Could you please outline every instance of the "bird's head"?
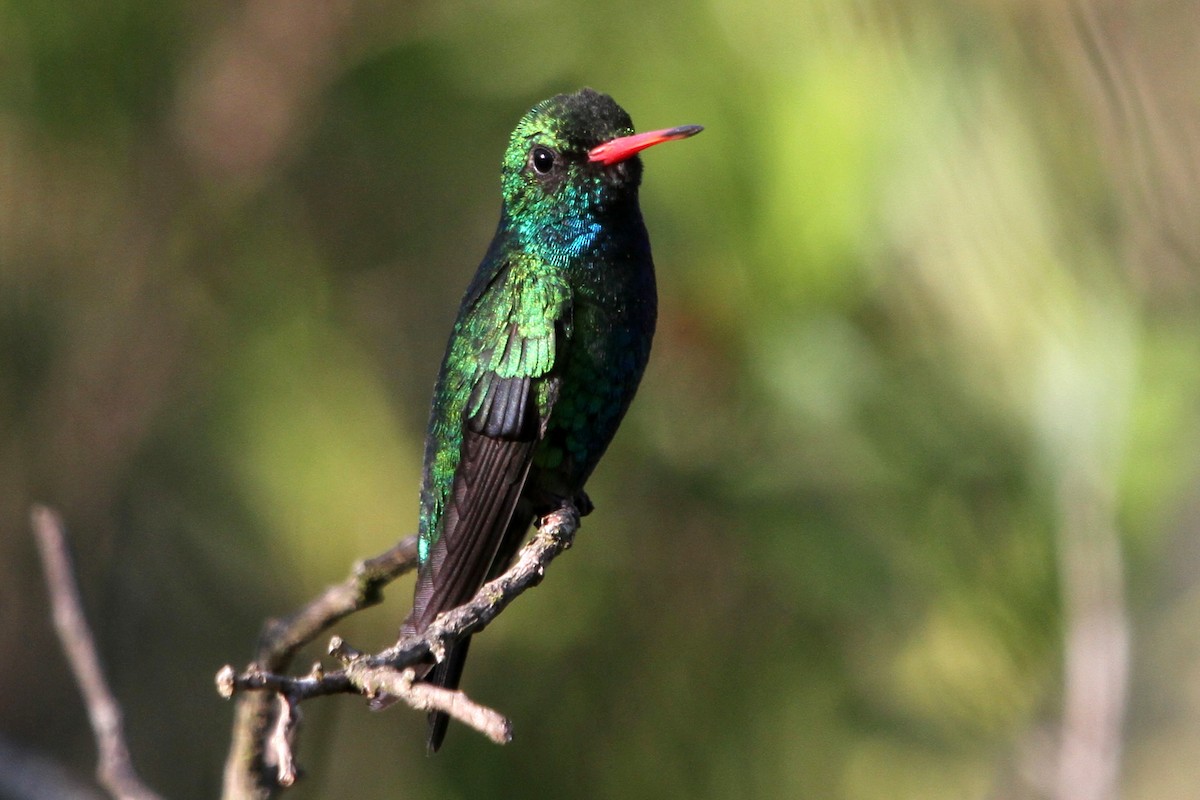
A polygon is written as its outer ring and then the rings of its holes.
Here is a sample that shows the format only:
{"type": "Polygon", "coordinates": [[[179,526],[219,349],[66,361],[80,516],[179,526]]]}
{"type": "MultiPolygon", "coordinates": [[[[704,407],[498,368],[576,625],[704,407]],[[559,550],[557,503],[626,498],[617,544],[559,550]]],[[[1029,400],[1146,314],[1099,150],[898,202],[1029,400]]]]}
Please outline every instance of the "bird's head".
{"type": "Polygon", "coordinates": [[[512,134],[504,159],[502,176],[505,211],[518,224],[543,228],[603,219],[614,209],[635,200],[643,168],[637,152],[659,143],[685,138],[700,132],[701,126],[690,125],[635,135],[629,115],[609,96],[586,88],[575,93],[557,95],[536,105],[523,117],[512,134]]]}

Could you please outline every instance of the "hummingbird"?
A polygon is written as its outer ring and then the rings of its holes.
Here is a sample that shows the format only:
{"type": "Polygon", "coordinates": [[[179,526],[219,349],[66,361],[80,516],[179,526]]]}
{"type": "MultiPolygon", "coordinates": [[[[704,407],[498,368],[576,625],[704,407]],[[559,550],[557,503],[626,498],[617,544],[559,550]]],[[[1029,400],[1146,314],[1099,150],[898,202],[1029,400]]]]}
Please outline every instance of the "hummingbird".
{"type": "MultiPolygon", "coordinates": [[[[637,198],[643,169],[638,153],[648,147],[693,136],[703,128],[689,125],[635,134],[630,116],[609,96],[587,88],[555,96],[535,105],[515,126],[501,168],[502,208],[495,235],[461,303],[435,386],[426,439],[419,513],[418,570],[413,609],[402,627],[402,634],[423,632],[440,614],[468,602],[483,584],[508,569],[533,521],[569,503],[582,515],[592,508],[583,488],[615,433],[634,396],[649,357],[657,311],[656,285],[648,236],[637,198]]],[[[442,662],[429,666],[421,680],[456,690],[470,643],[469,636],[449,647],[442,662]]],[[[430,712],[427,751],[437,752],[445,736],[449,718],[441,712],[430,712]]]]}

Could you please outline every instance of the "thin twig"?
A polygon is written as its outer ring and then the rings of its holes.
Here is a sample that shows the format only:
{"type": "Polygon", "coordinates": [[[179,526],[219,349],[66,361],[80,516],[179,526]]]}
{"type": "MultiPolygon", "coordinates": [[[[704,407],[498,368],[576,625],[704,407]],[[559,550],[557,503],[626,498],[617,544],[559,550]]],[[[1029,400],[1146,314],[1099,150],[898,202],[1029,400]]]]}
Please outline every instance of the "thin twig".
{"type": "Polygon", "coordinates": [[[31,510],[31,524],[39,549],[53,613],[54,624],[64,652],[83,696],[98,748],[97,779],[112,796],[121,800],[159,800],[159,796],[145,786],[135,772],[125,741],[121,709],[106,683],[93,637],[82,610],[82,606],[60,516],[48,507],[37,505],[31,510]]]}
{"type": "Polygon", "coordinates": [[[384,694],[399,699],[418,711],[439,711],[476,730],[497,744],[506,744],[512,740],[512,724],[506,717],[492,709],[472,701],[464,692],[415,681],[415,670],[410,667],[399,671],[390,667],[371,666],[362,658],[348,664],[347,669],[352,684],[373,695],[384,694]]]}
{"type": "MultiPolygon", "coordinates": [[[[438,617],[424,632],[403,637],[395,645],[375,655],[362,654],[335,636],[329,650],[344,663],[343,669],[326,672],[316,668],[308,676],[286,676],[269,658],[261,657],[239,674],[229,665],[217,674],[218,690],[225,698],[241,692],[241,701],[257,696],[264,705],[270,697],[282,697],[292,712],[304,700],[324,695],[349,693],[399,700],[416,709],[442,711],[500,744],[511,740],[511,723],[502,715],[469,699],[464,693],[414,682],[413,664],[441,659],[450,644],[485,627],[520,594],[541,582],[548,564],[571,545],[579,524],[578,512],[568,505],[542,519],[536,534],[522,549],[513,566],[500,577],[484,585],[470,602],[438,617]]],[[[275,641],[294,643],[297,649],[350,611],[328,620],[318,599],[288,620],[305,619],[305,630],[312,634],[305,640],[281,622],[275,641]]],[[[233,764],[234,752],[226,766],[226,798],[265,798],[290,775],[280,769],[268,781],[259,780],[256,793],[242,793],[230,782],[232,769],[243,771],[240,786],[248,786],[244,771],[249,761],[242,757],[239,765],[233,764]]],[[[253,741],[253,762],[262,769],[271,724],[258,723],[261,731],[253,741]]],[[[291,739],[273,734],[268,745],[277,752],[274,761],[281,769],[285,762],[291,764],[292,752],[279,753],[280,743],[291,739]]],[[[246,731],[235,731],[235,739],[248,736],[246,731]]],[[[381,588],[391,577],[381,580],[375,588],[381,588]]],[[[321,597],[338,594],[332,588],[321,597]]],[[[290,735],[295,726],[284,725],[290,735]]]]}
{"type": "Polygon", "coordinates": [[[281,668],[292,659],[297,651],[340,620],[355,612],[382,602],[382,588],[399,576],[415,568],[417,561],[417,536],[409,536],[378,557],[356,563],[350,576],[340,583],[326,588],[322,594],[287,618],[268,621],[260,638],[256,662],[269,669],[281,668]]]}
{"type": "MultiPolygon", "coordinates": [[[[261,633],[249,671],[281,672],[287,669],[298,650],[340,620],[353,613],[381,602],[381,588],[417,565],[416,536],[409,536],[380,556],[355,564],[350,576],[325,590],[316,598],[286,618],[268,620],[261,633]]],[[[266,800],[279,786],[279,773],[267,759],[266,742],[275,725],[277,707],[271,694],[263,692],[247,692],[238,696],[230,748],[225,764],[223,800],[266,800]]],[[[230,666],[218,674],[218,688],[226,698],[233,695],[233,684],[225,691],[221,680],[227,673],[234,674],[230,666]]]]}
{"type": "Polygon", "coordinates": [[[537,532],[522,549],[512,567],[500,576],[482,587],[471,601],[439,616],[423,633],[403,637],[396,645],[368,659],[369,665],[399,667],[412,665],[432,654],[439,662],[444,656],[447,646],[468,635],[480,631],[505,609],[518,595],[540,583],[544,576],[545,568],[560,554],[571,546],[579,524],[579,516],[573,507],[567,507],[544,517],[537,532]]]}
{"type": "Polygon", "coordinates": [[[268,760],[276,765],[279,784],[284,787],[290,786],[296,781],[297,771],[293,755],[293,745],[301,717],[299,705],[283,695],[277,695],[279,709],[275,727],[268,741],[269,755],[268,760]]]}

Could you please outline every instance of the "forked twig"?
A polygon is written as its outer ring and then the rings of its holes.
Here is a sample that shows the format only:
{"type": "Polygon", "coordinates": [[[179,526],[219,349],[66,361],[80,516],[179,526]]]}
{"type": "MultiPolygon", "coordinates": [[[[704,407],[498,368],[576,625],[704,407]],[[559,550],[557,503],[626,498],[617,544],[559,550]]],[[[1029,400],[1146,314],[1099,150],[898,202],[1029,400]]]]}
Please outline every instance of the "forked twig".
{"type": "Polygon", "coordinates": [[[381,587],[416,564],[415,543],[411,538],[366,565],[385,564],[387,568],[372,572],[360,564],[346,581],[332,587],[291,617],[267,624],[255,661],[240,673],[227,664],[217,675],[218,690],[224,697],[240,696],[233,745],[226,767],[225,799],[264,798],[296,779],[292,744],[295,738],[299,704],[314,697],[347,693],[402,702],[416,709],[442,711],[500,744],[511,740],[511,723],[502,715],[469,699],[462,691],[452,691],[415,681],[413,665],[441,658],[450,644],[485,627],[522,592],[540,583],[550,562],[570,546],[579,524],[579,513],[570,505],[542,518],[539,528],[508,571],[482,587],[471,601],[441,616],[422,633],[402,637],[395,645],[373,656],[359,652],[335,636],[328,649],[344,666],[329,672],[317,666],[306,676],[282,674],[297,650],[347,614],[378,601],[381,587]],[[371,579],[364,584],[364,569],[371,579]],[[411,557],[399,557],[398,549],[411,557]]]}

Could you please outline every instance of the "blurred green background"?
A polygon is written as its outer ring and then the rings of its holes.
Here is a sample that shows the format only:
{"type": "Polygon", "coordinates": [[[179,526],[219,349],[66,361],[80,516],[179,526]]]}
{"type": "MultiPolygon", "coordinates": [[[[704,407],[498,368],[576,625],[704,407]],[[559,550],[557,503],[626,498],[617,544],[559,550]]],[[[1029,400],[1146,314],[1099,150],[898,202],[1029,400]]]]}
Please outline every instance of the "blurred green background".
{"type": "MultiPolygon", "coordinates": [[[[776,798],[1193,798],[1200,781],[1200,458],[1200,94],[1197,2],[889,2],[647,3],[298,0],[51,2],[0,1],[0,741],[11,752],[40,755],[87,781],[95,747],[51,628],[26,516],[34,500],[59,507],[70,527],[85,598],[143,778],[171,798],[216,797],[233,709],[212,688],[218,666],[246,661],[263,618],[286,611],[413,529],[427,400],[458,300],[496,225],[499,159],[513,124],[538,99],[587,84],[614,95],[642,129],[701,122],[701,137],[647,153],[642,204],[656,252],[662,318],[639,399],[589,488],[596,505],[573,550],[476,642],[464,688],[514,718],[517,740],[502,749],[459,727],[436,759],[424,756],[424,715],[337,698],[310,703],[298,755],[308,775],[287,797],[776,798]]],[[[410,601],[411,577],[390,588],[387,603],[335,629],[364,649],[389,644],[410,601]]]]}

